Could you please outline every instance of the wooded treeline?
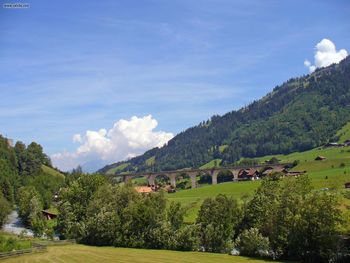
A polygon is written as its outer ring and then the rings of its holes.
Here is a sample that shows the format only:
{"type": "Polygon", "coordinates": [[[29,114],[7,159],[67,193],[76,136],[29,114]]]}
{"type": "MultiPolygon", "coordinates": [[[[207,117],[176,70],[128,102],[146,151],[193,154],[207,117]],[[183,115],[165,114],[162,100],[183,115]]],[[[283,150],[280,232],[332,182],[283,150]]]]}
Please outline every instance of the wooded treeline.
{"type": "Polygon", "coordinates": [[[108,245],[123,247],[204,251],[211,252],[228,253],[239,250],[242,255],[298,260],[309,262],[325,262],[336,257],[342,248],[339,233],[343,222],[339,208],[339,197],[336,191],[314,191],[307,176],[296,178],[279,179],[278,174],[265,179],[252,197],[240,204],[235,200],[222,194],[214,198],[206,199],[201,206],[195,223],[184,223],[184,216],[185,211],[178,202],[168,204],[162,192],[143,195],[136,192],[131,185],[120,186],[111,184],[106,178],[100,175],[79,175],[76,180],[72,180],[66,188],[61,192],[59,207],[58,229],[64,238],[74,238],[81,243],[102,246],[108,245]]]}
{"type": "Polygon", "coordinates": [[[0,194],[0,227],[1,227],[10,211],[17,205],[19,214],[25,223],[30,226],[40,237],[45,231],[53,235],[53,229],[48,231],[45,220],[43,219],[41,211],[50,207],[52,202],[54,193],[58,191],[60,187],[64,185],[64,175],[56,176],[44,171],[43,166],[49,167],[53,170],[49,157],[43,153],[42,147],[38,144],[33,142],[27,146],[19,141],[12,147],[7,138],[0,136],[0,185],[1,189],[0,194]]]}
{"type": "Polygon", "coordinates": [[[303,77],[291,79],[275,89],[264,97],[237,111],[233,111],[222,116],[214,116],[209,120],[178,134],[163,147],[153,149],[140,156],[131,159],[127,161],[106,166],[99,172],[106,172],[110,169],[124,163],[130,164],[117,172],[134,171],[148,171],[171,170],[189,167],[198,167],[214,159],[222,159],[222,165],[232,164],[242,157],[256,157],[275,154],[285,154],[297,151],[303,151],[311,149],[330,141],[336,140],[335,135],[340,128],[350,120],[350,56],[341,62],[322,69],[318,69],[312,74],[303,77]],[[153,165],[147,165],[146,160],[153,157],[156,159],[153,165]]]}

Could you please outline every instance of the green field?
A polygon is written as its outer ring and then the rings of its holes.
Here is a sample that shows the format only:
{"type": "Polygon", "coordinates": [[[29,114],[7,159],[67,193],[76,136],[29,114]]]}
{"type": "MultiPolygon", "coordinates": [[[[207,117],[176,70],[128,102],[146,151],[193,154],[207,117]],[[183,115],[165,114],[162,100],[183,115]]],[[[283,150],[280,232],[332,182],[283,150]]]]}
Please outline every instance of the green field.
{"type": "MultiPolygon", "coordinates": [[[[346,147],[342,148],[319,148],[304,152],[298,152],[286,155],[275,155],[267,156],[258,159],[261,164],[273,157],[278,158],[282,163],[292,162],[298,159],[300,163],[292,170],[306,170],[315,188],[343,188],[345,182],[350,182],[350,147],[346,147]],[[326,157],[326,160],[320,161],[315,161],[315,158],[320,155],[326,157]]],[[[167,198],[172,201],[180,202],[187,210],[186,221],[190,222],[194,221],[197,213],[203,200],[208,197],[213,197],[221,193],[237,198],[239,200],[245,195],[252,195],[254,191],[260,183],[259,181],[252,181],[248,182],[229,182],[216,185],[210,185],[202,186],[196,189],[182,190],[172,194],[168,194],[167,198]]]]}
{"type": "Polygon", "coordinates": [[[254,190],[259,186],[260,182],[256,181],[250,182],[238,182],[240,183],[229,182],[216,185],[208,185],[193,189],[179,191],[175,193],[167,195],[167,200],[179,202],[186,208],[187,212],[185,220],[189,222],[193,222],[199,209],[201,204],[205,198],[217,196],[219,194],[224,194],[235,197],[239,200],[246,194],[253,194],[254,190]]]}
{"type": "Polygon", "coordinates": [[[20,263],[32,263],[59,262],[63,263],[68,262],[84,263],[95,262],[116,262],[124,263],[128,262],[133,263],[162,263],[166,262],[171,263],[179,262],[188,263],[209,263],[213,262],[228,263],[263,262],[269,262],[265,260],[233,256],[222,254],[207,253],[193,252],[185,252],[161,250],[132,249],[124,248],[102,247],[98,247],[79,245],[68,245],[64,246],[57,246],[49,247],[47,252],[21,256],[1,261],[7,263],[13,262],[20,263]]]}
{"type": "Polygon", "coordinates": [[[25,240],[21,239],[14,235],[5,233],[1,231],[0,232],[0,253],[4,252],[8,252],[14,250],[27,249],[31,247],[31,243],[29,240],[25,240]],[[7,242],[10,241],[10,243],[7,242]]]}
{"type": "Polygon", "coordinates": [[[121,171],[129,165],[129,163],[122,163],[124,164],[120,164],[119,166],[109,169],[106,173],[106,174],[110,174],[112,175],[120,171],[121,171]]]}
{"type": "Polygon", "coordinates": [[[53,176],[59,177],[63,179],[66,177],[61,173],[54,169],[45,165],[42,165],[42,170],[46,173],[53,176]]]}

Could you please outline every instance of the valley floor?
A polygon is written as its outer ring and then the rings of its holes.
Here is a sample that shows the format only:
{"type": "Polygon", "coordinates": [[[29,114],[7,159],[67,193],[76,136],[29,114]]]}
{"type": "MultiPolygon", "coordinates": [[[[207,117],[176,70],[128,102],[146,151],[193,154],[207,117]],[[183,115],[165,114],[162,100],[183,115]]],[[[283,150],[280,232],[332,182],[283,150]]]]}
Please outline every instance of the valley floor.
{"type": "Polygon", "coordinates": [[[186,263],[194,263],[198,262],[203,263],[209,263],[214,262],[227,263],[264,262],[271,262],[266,260],[220,254],[193,252],[185,252],[161,250],[132,249],[124,248],[102,247],[97,247],[81,245],[68,245],[64,246],[55,246],[49,247],[47,252],[21,256],[1,261],[5,263],[17,262],[28,263],[39,263],[52,262],[72,263],[107,262],[125,263],[127,262],[138,263],[164,263],[162,262],[173,263],[177,262],[186,263]]]}

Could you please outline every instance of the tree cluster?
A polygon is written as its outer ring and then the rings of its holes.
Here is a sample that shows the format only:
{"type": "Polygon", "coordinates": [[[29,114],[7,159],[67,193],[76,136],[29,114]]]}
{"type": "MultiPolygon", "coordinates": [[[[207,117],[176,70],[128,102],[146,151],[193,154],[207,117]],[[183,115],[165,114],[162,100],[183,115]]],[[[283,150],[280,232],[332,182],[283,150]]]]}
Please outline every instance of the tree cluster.
{"type": "Polygon", "coordinates": [[[41,211],[44,209],[50,208],[54,193],[58,191],[60,187],[64,185],[64,177],[55,176],[47,173],[42,169],[43,165],[51,167],[51,162],[49,158],[43,151],[42,147],[38,144],[33,142],[27,146],[19,141],[12,147],[9,143],[8,139],[0,136],[0,222],[0,226],[5,223],[6,217],[17,204],[19,215],[27,225],[31,227],[39,237],[46,231],[52,233],[52,229],[48,230],[45,220],[43,219],[41,211]]]}
{"type": "Polygon", "coordinates": [[[59,215],[58,224],[62,238],[74,238],[82,243],[101,246],[108,245],[126,247],[183,250],[189,250],[227,253],[237,250],[243,255],[299,260],[307,262],[327,262],[335,257],[340,246],[339,235],[339,230],[342,223],[337,194],[331,192],[313,190],[307,177],[280,179],[277,175],[265,179],[252,197],[240,205],[235,199],[222,195],[212,198],[205,199],[199,210],[195,224],[184,223],[184,210],[179,203],[167,203],[163,192],[142,195],[136,192],[131,185],[112,185],[104,176],[97,175],[81,175],[63,191],[59,205],[59,215]]]}

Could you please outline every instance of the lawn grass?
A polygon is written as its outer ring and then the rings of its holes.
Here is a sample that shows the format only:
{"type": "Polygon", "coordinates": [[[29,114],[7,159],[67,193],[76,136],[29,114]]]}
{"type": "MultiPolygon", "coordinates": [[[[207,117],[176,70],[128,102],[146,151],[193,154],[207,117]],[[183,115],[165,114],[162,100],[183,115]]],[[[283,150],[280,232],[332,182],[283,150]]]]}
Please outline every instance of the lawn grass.
{"type": "Polygon", "coordinates": [[[252,195],[255,189],[259,186],[260,182],[258,181],[249,181],[245,182],[228,182],[215,185],[206,185],[198,188],[186,190],[179,191],[171,194],[167,194],[167,200],[172,201],[180,202],[185,208],[187,212],[185,217],[185,221],[189,222],[193,222],[195,219],[200,206],[205,198],[218,196],[216,195],[221,194],[225,194],[233,197],[239,200],[241,200],[244,195],[252,195]]]}
{"type": "Polygon", "coordinates": [[[1,262],[8,263],[14,262],[19,263],[47,263],[52,262],[71,263],[110,262],[127,263],[125,262],[142,263],[176,263],[180,262],[187,263],[209,263],[213,262],[228,263],[265,262],[270,262],[266,260],[236,256],[232,256],[224,254],[205,253],[197,252],[185,252],[162,250],[131,249],[127,248],[101,247],[97,247],[81,245],[67,245],[65,246],[57,246],[49,247],[47,252],[28,255],[13,258],[4,260],[1,262]]]}

